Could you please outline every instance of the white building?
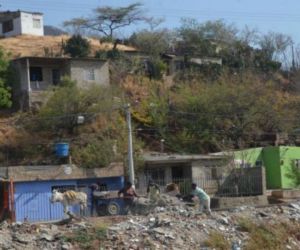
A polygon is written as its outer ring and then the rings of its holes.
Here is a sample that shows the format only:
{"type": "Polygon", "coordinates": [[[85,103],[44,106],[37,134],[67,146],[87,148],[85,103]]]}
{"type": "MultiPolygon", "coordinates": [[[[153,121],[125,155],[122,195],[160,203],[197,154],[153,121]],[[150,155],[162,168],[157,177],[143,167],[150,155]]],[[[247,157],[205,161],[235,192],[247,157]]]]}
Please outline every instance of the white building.
{"type": "Polygon", "coordinates": [[[42,36],[44,35],[43,20],[43,13],[19,11],[20,10],[16,11],[12,11],[0,12],[0,36],[7,37],[17,36],[22,34],[42,36]]]}

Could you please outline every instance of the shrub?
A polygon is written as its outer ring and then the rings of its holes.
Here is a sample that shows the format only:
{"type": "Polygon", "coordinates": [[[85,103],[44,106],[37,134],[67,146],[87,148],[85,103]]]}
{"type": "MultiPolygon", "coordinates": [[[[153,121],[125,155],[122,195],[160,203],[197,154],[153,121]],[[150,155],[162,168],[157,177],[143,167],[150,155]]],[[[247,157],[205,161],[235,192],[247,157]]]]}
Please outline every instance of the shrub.
{"type": "Polygon", "coordinates": [[[72,58],[73,57],[86,57],[89,55],[90,51],[90,44],[88,40],[84,38],[80,35],[73,35],[70,39],[69,38],[64,46],[63,44],[63,49],[66,54],[70,54],[72,58]]]}

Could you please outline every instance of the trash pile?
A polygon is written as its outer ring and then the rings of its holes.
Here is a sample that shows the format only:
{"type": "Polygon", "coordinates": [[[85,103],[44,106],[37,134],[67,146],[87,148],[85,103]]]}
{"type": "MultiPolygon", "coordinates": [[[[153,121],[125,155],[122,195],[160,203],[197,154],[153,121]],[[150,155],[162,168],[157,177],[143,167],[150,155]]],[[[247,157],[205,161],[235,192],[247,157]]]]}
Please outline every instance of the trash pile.
{"type": "MultiPolygon", "coordinates": [[[[145,216],[129,216],[128,220],[109,227],[107,233],[108,241],[105,248],[112,249],[210,249],[207,245],[206,241],[212,232],[221,234],[230,244],[230,249],[243,249],[249,238],[249,234],[240,226],[240,218],[245,218],[254,223],[259,224],[285,222],[295,222],[300,224],[300,201],[282,206],[279,205],[259,208],[244,206],[237,208],[221,211],[212,212],[213,215],[199,214],[194,207],[185,206],[174,203],[164,207],[156,207],[153,212],[145,216]]],[[[300,231],[296,238],[291,236],[289,240],[286,244],[286,249],[300,249],[300,231]]]]}
{"type": "MultiPolygon", "coordinates": [[[[250,240],[250,235],[241,223],[239,219],[244,218],[251,223],[269,225],[271,228],[274,223],[285,223],[288,225],[298,223],[300,229],[300,200],[289,204],[268,206],[259,208],[250,206],[245,206],[219,211],[213,211],[211,215],[201,214],[198,212],[197,207],[191,206],[179,200],[175,197],[166,196],[162,196],[162,198],[154,208],[147,200],[140,200],[140,207],[152,207],[142,215],[132,215],[116,217],[98,217],[88,218],[81,221],[75,221],[62,225],[50,223],[31,224],[29,223],[14,223],[10,224],[4,221],[0,225],[0,249],[66,249],[82,249],[78,242],[70,240],[70,235],[79,230],[86,232],[86,236],[80,235],[78,240],[85,243],[86,249],[201,249],[219,249],[216,247],[212,247],[207,244],[207,241],[213,233],[219,234],[229,243],[229,247],[221,249],[232,249],[236,250],[243,249],[250,240]],[[91,243],[91,241],[97,238],[90,235],[97,232],[95,228],[105,220],[111,222],[106,227],[104,233],[98,241],[91,243]]],[[[288,238],[284,240],[284,249],[300,249],[300,231],[295,230],[291,234],[288,238]]]]}
{"type": "Polygon", "coordinates": [[[61,250],[73,249],[72,244],[65,239],[65,235],[78,229],[85,229],[92,226],[85,222],[73,223],[67,226],[61,226],[50,224],[41,224],[19,223],[14,223],[10,224],[5,221],[0,224],[0,249],[32,250],[35,249],[63,249],[61,250]]]}

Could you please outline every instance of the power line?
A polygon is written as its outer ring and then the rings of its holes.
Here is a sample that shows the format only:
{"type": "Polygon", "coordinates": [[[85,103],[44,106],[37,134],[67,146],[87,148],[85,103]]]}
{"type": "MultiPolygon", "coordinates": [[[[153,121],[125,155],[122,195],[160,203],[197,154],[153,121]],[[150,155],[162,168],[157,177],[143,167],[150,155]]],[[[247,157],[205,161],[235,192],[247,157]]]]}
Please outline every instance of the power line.
{"type": "MultiPolygon", "coordinates": [[[[150,13],[151,16],[164,17],[178,18],[185,17],[207,17],[224,18],[224,17],[232,19],[247,19],[256,21],[259,20],[265,20],[279,22],[298,22],[300,19],[300,14],[280,13],[261,12],[259,13],[255,12],[233,11],[221,11],[215,10],[210,15],[210,10],[206,10],[172,9],[162,10],[158,9],[154,9],[150,13]],[[179,15],[175,13],[181,13],[179,15]]],[[[47,12],[66,12],[66,10],[74,12],[82,13],[82,10],[88,8],[92,10],[98,6],[83,4],[72,4],[67,6],[63,3],[52,3],[51,6],[47,6],[47,12]]],[[[45,4],[41,3],[37,3],[25,5],[22,0],[22,7],[32,9],[34,4],[34,9],[45,9],[45,4]]],[[[10,3],[9,6],[18,8],[20,5],[16,3],[10,3]]]]}

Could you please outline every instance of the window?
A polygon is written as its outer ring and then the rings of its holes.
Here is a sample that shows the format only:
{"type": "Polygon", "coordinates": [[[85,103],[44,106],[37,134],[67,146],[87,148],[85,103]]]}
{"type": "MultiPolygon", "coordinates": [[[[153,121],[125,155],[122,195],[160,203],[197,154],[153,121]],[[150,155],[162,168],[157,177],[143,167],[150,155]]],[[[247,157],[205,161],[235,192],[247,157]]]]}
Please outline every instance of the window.
{"type": "Polygon", "coordinates": [[[86,80],[90,81],[94,81],[95,79],[95,74],[94,69],[90,69],[86,70],[86,80]]]}
{"type": "Polygon", "coordinates": [[[33,28],[41,28],[41,20],[39,19],[33,18],[33,28]]]}
{"type": "Polygon", "coordinates": [[[175,69],[178,70],[183,70],[184,68],[184,62],[182,61],[175,61],[175,69]]]}
{"type": "Polygon", "coordinates": [[[56,190],[60,192],[65,192],[69,190],[75,190],[75,185],[62,185],[60,186],[52,186],[51,190],[54,191],[52,190],[56,190]]]}
{"type": "Polygon", "coordinates": [[[11,20],[3,22],[2,26],[2,30],[4,34],[5,33],[9,32],[13,30],[13,20],[11,20]]]}
{"type": "Polygon", "coordinates": [[[294,166],[299,169],[300,169],[300,159],[295,159],[294,162],[294,166]]]}
{"type": "Polygon", "coordinates": [[[164,169],[158,168],[154,168],[150,169],[146,169],[145,171],[145,175],[147,180],[151,179],[156,183],[159,185],[165,185],[165,173],[164,169]]]}
{"type": "Polygon", "coordinates": [[[30,67],[30,81],[43,81],[43,79],[42,68],[40,67],[30,67]]]}
{"type": "Polygon", "coordinates": [[[257,160],[255,163],[255,166],[258,167],[262,167],[263,166],[263,162],[261,160],[257,160]]]}

